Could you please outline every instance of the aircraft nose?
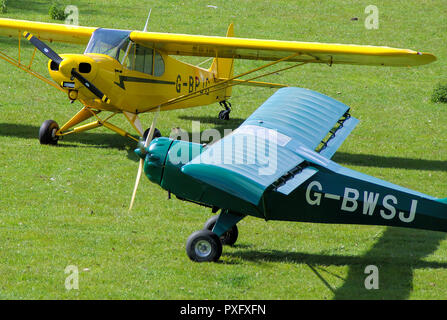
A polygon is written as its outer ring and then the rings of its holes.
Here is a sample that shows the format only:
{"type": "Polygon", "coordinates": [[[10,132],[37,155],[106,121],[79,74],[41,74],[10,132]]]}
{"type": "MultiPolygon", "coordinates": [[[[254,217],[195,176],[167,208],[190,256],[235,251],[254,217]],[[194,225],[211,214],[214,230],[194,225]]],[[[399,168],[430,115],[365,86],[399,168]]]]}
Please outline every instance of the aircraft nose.
{"type": "Polygon", "coordinates": [[[63,59],[59,66],[59,72],[60,72],[67,77],[71,77],[71,72],[74,67],[75,69],[77,64],[75,60],[75,59],[67,57],[65,59],[63,56],[63,59]]]}
{"type": "MultiPolygon", "coordinates": [[[[81,74],[95,76],[92,75],[94,68],[94,61],[90,58],[83,55],[60,55],[63,59],[59,66],[57,71],[58,71],[68,78],[72,78],[72,70],[74,69],[81,73],[81,74]]],[[[50,64],[50,67],[54,72],[55,70],[52,69],[57,67],[57,65],[50,64]]]]}

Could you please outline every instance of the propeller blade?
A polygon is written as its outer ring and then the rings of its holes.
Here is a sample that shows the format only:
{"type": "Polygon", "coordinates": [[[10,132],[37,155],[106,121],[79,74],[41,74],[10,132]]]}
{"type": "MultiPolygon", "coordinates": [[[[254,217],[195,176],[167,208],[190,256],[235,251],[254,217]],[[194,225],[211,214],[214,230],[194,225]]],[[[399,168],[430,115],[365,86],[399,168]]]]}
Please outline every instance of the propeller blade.
{"type": "Polygon", "coordinates": [[[106,103],[110,103],[110,99],[104,94],[95,86],[79,73],[74,69],[72,69],[71,73],[73,77],[80,81],[81,83],[95,95],[104,102],[106,103]]]}
{"type": "Polygon", "coordinates": [[[138,170],[135,184],[131,200],[129,208],[129,212],[131,211],[133,206],[140,179],[141,177],[144,164],[144,159],[140,159],[139,163],[139,167],[138,170]]]}
{"type": "Polygon", "coordinates": [[[152,123],[148,134],[145,142],[144,147],[147,148],[149,144],[152,139],[155,129],[155,124],[157,120],[159,114],[160,108],[159,106],[155,115],[152,123]]]}
{"type": "Polygon", "coordinates": [[[23,34],[25,38],[31,42],[35,47],[51,60],[57,64],[59,66],[63,59],[55,52],[43,42],[36,37],[31,34],[27,32],[24,32],[23,34]]]}
{"type": "MultiPolygon", "coordinates": [[[[63,58],[59,56],[59,55],[43,42],[39,39],[28,32],[24,32],[24,37],[28,40],[40,51],[51,60],[59,66],[62,62],[63,58]]],[[[88,89],[105,103],[110,103],[110,99],[104,94],[100,90],[74,69],[71,72],[72,76],[77,79],[88,89]]]]}
{"type": "MultiPolygon", "coordinates": [[[[129,209],[129,213],[130,212],[133,206],[140,179],[142,174],[144,163],[144,159],[140,159],[139,165],[139,169],[138,170],[135,184],[133,192],[129,209]]],[[[144,144],[144,149],[148,147],[149,144],[152,139],[155,129],[155,125],[159,114],[160,108],[159,106],[155,115],[148,134],[144,144]]]]}

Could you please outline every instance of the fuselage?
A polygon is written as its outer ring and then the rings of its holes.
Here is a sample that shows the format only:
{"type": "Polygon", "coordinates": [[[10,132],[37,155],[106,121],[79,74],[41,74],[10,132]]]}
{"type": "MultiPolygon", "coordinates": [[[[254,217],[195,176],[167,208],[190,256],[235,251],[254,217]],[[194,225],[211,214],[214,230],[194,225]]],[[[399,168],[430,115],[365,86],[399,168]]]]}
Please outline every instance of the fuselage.
{"type": "MultiPolygon", "coordinates": [[[[150,180],[181,199],[211,207],[223,209],[268,220],[274,220],[344,224],[383,225],[441,231],[447,232],[447,199],[440,200],[340,166],[337,173],[315,165],[318,172],[290,193],[285,194],[274,188],[267,188],[258,204],[253,204],[214,186],[196,179],[184,173],[182,167],[207,149],[200,144],[164,138],[159,138],[152,141],[145,154],[137,150],[137,154],[145,160],[144,170],[146,175],[150,180]]],[[[202,171],[213,170],[213,166],[203,164],[202,171]]],[[[215,185],[219,185],[218,176],[215,185]]]]}
{"type": "Polygon", "coordinates": [[[125,31],[98,29],[93,34],[84,54],[62,54],[63,61],[59,67],[50,61],[48,67],[50,75],[54,81],[66,90],[72,100],[78,99],[87,106],[100,110],[105,110],[117,112],[124,111],[135,113],[141,113],[155,110],[161,104],[161,110],[167,110],[206,105],[224,100],[226,96],[225,88],[217,90],[215,86],[211,91],[209,87],[218,83],[215,71],[202,68],[177,60],[166,54],[162,51],[145,47],[130,41],[125,31]],[[71,72],[73,68],[110,98],[110,104],[100,100],[79,82],[72,78],[71,72]]]}

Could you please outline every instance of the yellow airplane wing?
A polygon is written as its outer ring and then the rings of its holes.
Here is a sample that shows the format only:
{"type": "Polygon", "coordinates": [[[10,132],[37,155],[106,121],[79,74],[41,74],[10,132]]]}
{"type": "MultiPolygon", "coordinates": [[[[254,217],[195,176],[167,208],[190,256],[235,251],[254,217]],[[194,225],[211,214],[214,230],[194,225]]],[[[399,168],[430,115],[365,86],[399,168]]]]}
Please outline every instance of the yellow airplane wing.
{"type": "Polygon", "coordinates": [[[42,40],[52,42],[54,41],[81,44],[87,44],[92,34],[97,28],[68,25],[49,23],[36,22],[20,20],[0,18],[0,36],[17,37],[25,31],[32,33],[42,40]]]}
{"type": "Polygon", "coordinates": [[[436,60],[435,56],[429,53],[424,53],[411,50],[376,46],[317,43],[289,41],[266,40],[226,37],[191,35],[134,31],[130,35],[131,40],[146,46],[153,46],[158,49],[172,55],[198,56],[243,59],[275,61],[297,54],[286,61],[325,63],[330,65],[337,64],[392,66],[413,66],[427,64],[436,60]]]}
{"type": "MultiPolygon", "coordinates": [[[[276,61],[294,55],[296,55],[286,61],[325,63],[330,65],[335,64],[376,65],[387,66],[413,66],[426,64],[435,61],[436,57],[429,53],[424,53],[411,50],[386,47],[358,45],[334,44],[288,41],[267,40],[209,36],[133,31],[130,35],[131,40],[144,45],[153,47],[172,55],[197,56],[276,61]]],[[[1,18],[0,23],[0,36],[16,37],[24,31],[32,33],[42,40],[53,42],[54,41],[82,44],[87,44],[92,34],[97,28],[9,19],[1,18]]]]}

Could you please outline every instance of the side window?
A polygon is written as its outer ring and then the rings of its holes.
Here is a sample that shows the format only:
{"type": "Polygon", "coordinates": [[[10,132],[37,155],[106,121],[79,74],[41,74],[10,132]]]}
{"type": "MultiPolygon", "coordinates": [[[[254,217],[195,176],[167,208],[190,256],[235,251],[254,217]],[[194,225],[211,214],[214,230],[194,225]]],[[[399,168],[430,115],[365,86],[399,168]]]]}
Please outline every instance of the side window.
{"type": "Polygon", "coordinates": [[[154,75],[157,76],[162,76],[165,70],[165,65],[162,56],[157,52],[155,52],[154,63],[154,75]]]}
{"type": "Polygon", "coordinates": [[[128,69],[137,71],[152,75],[153,63],[153,49],[146,48],[137,44],[133,44],[130,50],[127,58],[124,64],[128,69]]]}
{"type": "Polygon", "coordinates": [[[144,72],[145,60],[145,48],[144,48],[140,46],[136,45],[135,52],[135,59],[134,70],[142,72],[144,72]]]}
{"type": "Polygon", "coordinates": [[[153,56],[153,50],[151,49],[147,49],[146,47],[145,52],[145,60],[144,69],[144,73],[152,75],[153,56]]]}

